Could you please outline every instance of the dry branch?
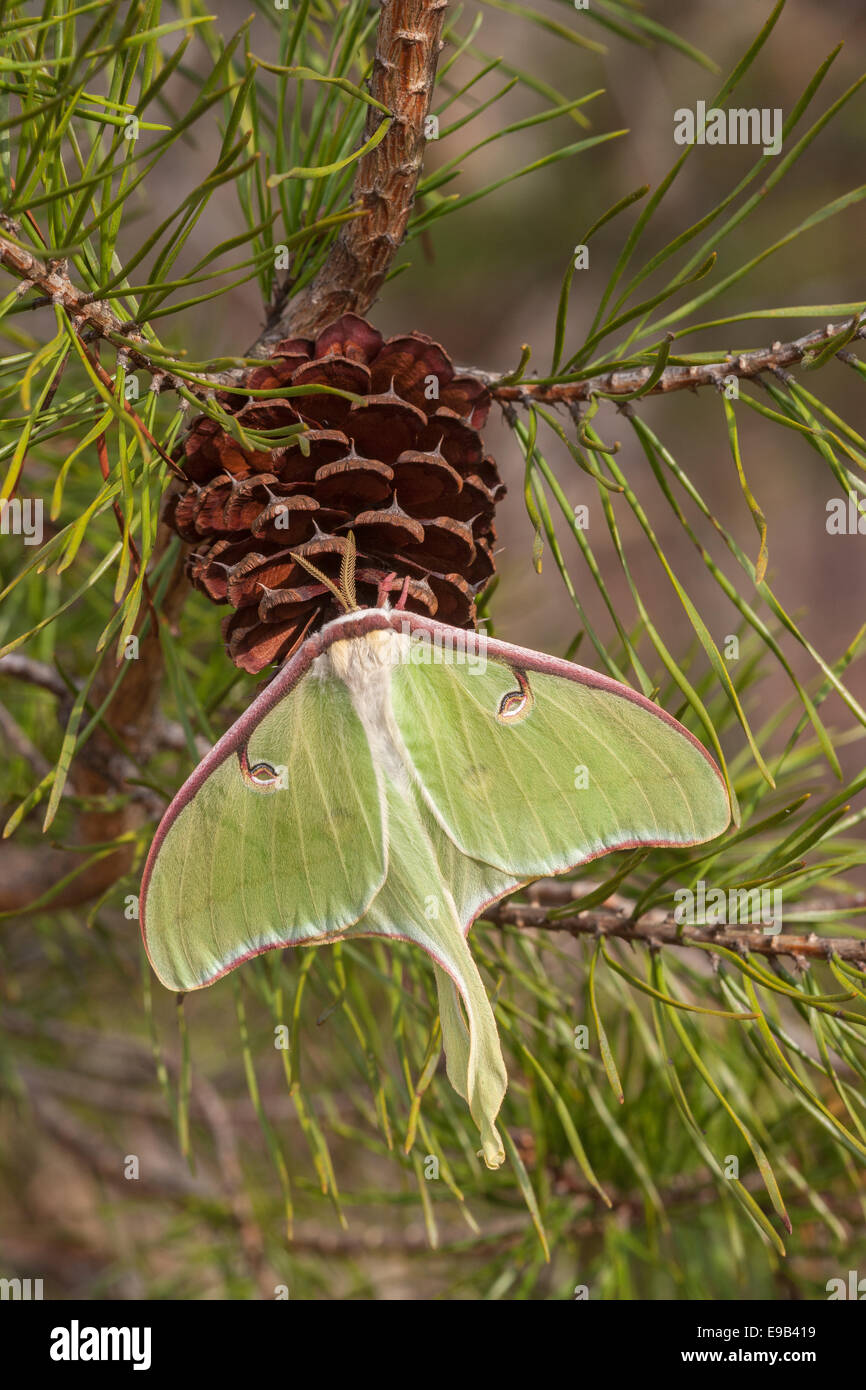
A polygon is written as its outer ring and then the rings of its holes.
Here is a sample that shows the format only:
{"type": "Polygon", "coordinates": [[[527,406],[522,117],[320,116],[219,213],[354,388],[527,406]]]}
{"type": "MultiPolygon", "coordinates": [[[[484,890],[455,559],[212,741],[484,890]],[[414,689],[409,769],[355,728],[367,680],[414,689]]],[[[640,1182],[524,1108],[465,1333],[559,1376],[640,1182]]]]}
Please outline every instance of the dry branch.
{"type": "MultiPolygon", "coordinates": [[[[20,225],[6,216],[0,213],[0,264],[19,280],[18,293],[22,297],[31,289],[39,289],[43,297],[29,305],[34,308],[42,304],[60,305],[77,331],[93,339],[110,341],[118,350],[122,351],[133,366],[144,371],[163,385],[178,386],[181,380],[155,364],[147,352],[147,341],[139,328],[119,318],[109,304],[74,286],[69,276],[67,261],[42,259],[19,242],[20,225]]],[[[189,390],[195,389],[184,381],[189,390]]]]}
{"type": "MultiPolygon", "coordinates": [[[[866,966],[866,937],[820,937],[814,931],[807,933],[782,932],[771,936],[761,928],[747,925],[707,926],[678,923],[672,914],[659,910],[647,912],[636,921],[631,918],[632,906],[626,899],[612,899],[609,905],[550,919],[550,907],[556,903],[568,900],[575,885],[559,885],[564,892],[546,894],[547,902],[524,903],[502,902],[485,909],[484,920],[501,925],[566,933],[575,937],[611,937],[652,947],[684,947],[714,944],[741,954],[751,953],[771,957],[788,955],[804,966],[814,959],[828,959],[832,954],[861,968],[866,966]]],[[[817,915],[826,909],[826,903],[811,905],[805,902],[797,905],[797,917],[806,917],[811,910],[817,915]]],[[[853,909],[863,905],[866,899],[858,898],[845,905],[853,909]]],[[[589,892],[593,885],[583,884],[582,891],[589,892]]]]}
{"type": "MultiPolygon", "coordinates": [[[[345,312],[365,313],[377,297],[405,233],[422,166],[425,141],[424,123],[430,109],[447,0],[385,0],[381,7],[370,93],[391,112],[391,124],[382,142],[359,160],[353,191],[353,203],[368,213],[344,224],[329,256],[312,283],[290,301],[249,352],[265,357],[273,344],[289,334],[314,335],[345,312]]],[[[384,118],[380,110],[369,107],[364,139],[372,137],[384,118]]]]}
{"type": "MultiPolygon", "coordinates": [[[[750,380],[766,372],[778,373],[802,362],[807,355],[819,349],[852,325],[850,321],[831,323],[789,342],[774,341],[771,345],[739,354],[727,354],[714,363],[668,366],[645,394],[656,395],[709,385],[721,389],[727,377],[750,380]]],[[[504,383],[498,375],[473,368],[465,369],[488,383],[495,399],[503,403],[532,404],[570,404],[590,400],[594,394],[602,393],[617,396],[627,396],[641,389],[650,378],[654,368],[650,365],[613,371],[577,381],[546,384],[527,381],[516,384],[504,383]]],[[[852,336],[852,341],[866,336],[866,314],[852,336]]],[[[844,360],[851,355],[841,350],[837,355],[844,360]]]]}
{"type": "Polygon", "coordinates": [[[17,653],[11,653],[0,658],[0,677],[7,676],[43,689],[61,698],[68,696],[70,692],[66,684],[56,670],[47,664],[17,653]]]}
{"type": "MultiPolygon", "coordinates": [[[[290,302],[249,349],[248,356],[265,356],[275,342],[292,333],[316,333],[344,311],[366,312],[379,290],[401,241],[420,169],[420,159],[401,209],[399,201],[373,199],[372,215],[346,223],[314,283],[290,302]],[[376,208],[387,223],[374,231],[376,208]]],[[[54,302],[62,303],[74,325],[122,350],[133,365],[157,379],[162,390],[178,386],[181,381],[148,356],[147,343],[139,331],[123,323],[106,304],[73,287],[64,264],[44,262],[0,234],[0,264],[21,279],[21,288],[39,287],[54,302]]],[[[708,386],[720,388],[728,376],[749,380],[768,372],[781,373],[823,347],[850,326],[850,321],[829,323],[794,340],[774,343],[738,354],[728,354],[711,363],[667,366],[645,395],[649,396],[708,386]]],[[[626,397],[643,387],[653,371],[652,364],[604,373],[569,383],[504,382],[501,374],[474,367],[458,368],[487,383],[494,398],[502,404],[580,404],[598,393],[626,397]]],[[[384,176],[378,165],[374,171],[366,166],[389,146],[391,131],[380,146],[360,161],[355,188],[356,201],[360,196],[359,183],[381,181],[384,176]]],[[[239,380],[241,368],[207,377],[216,385],[239,380]]],[[[209,389],[184,378],[183,386],[193,394],[207,396],[209,389]]],[[[850,340],[866,337],[866,315],[850,340]]],[[[850,352],[841,348],[836,357],[845,362],[852,359],[850,352]]]]}

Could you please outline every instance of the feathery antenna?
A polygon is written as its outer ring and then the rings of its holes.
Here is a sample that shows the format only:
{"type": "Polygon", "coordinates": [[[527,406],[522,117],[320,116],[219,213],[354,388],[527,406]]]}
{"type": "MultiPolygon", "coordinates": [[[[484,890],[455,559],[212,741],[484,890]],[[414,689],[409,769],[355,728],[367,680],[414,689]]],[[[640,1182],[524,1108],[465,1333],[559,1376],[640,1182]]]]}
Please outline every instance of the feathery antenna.
{"type": "Polygon", "coordinates": [[[345,612],[352,612],[359,608],[356,595],[355,572],[357,550],[354,534],[351,530],[347,538],[347,544],[342,556],[339,580],[337,584],[308,559],[296,552],[290,552],[292,558],[328,588],[345,612]]]}

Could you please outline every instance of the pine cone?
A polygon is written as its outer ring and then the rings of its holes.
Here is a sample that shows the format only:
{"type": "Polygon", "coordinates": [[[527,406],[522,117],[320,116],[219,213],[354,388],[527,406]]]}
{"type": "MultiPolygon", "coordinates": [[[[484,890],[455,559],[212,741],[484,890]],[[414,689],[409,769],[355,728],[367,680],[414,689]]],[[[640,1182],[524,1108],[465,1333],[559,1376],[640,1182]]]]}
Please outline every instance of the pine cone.
{"type": "Polygon", "coordinates": [[[237,666],[254,673],[286,659],[306,636],[339,613],[333,595],[290,556],[294,550],[336,580],[350,529],[357,543],[356,584],[359,604],[372,606],[389,574],[398,593],[406,586],[406,607],[461,628],[475,626],[475,597],[494,574],[494,507],[504,491],[494,460],[485,454],[479,432],[490,409],[490,393],[477,378],[456,375],[450,357],[431,338],[415,332],[385,340],[365,319],[347,313],[312,341],[298,338],[278,342],[270,359],[248,372],[245,384],[256,390],[326,384],[364,397],[359,403],[328,393],[259,399],[225,395],[224,404],[247,430],[274,430],[302,422],[309,427],[300,442],[270,450],[246,450],[207,416],[194,421],[177,459],[190,482],[168,499],[164,518],[194,547],[187,564],[192,583],[212,600],[236,609],[222,624],[228,652],[237,666]]]}

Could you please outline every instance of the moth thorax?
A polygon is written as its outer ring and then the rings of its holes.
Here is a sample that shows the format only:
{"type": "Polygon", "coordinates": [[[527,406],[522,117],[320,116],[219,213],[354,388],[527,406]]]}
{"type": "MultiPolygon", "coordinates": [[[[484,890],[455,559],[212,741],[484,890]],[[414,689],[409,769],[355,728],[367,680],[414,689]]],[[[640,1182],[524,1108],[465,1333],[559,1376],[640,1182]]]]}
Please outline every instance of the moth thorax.
{"type": "Polygon", "coordinates": [[[327,653],[332,673],[340,679],[353,691],[361,691],[365,686],[378,683],[384,673],[400,662],[408,659],[409,635],[397,632],[390,628],[375,629],[361,637],[340,639],[332,643],[327,653]]]}
{"type": "Polygon", "coordinates": [[[408,658],[410,636],[390,629],[375,629],[362,637],[336,640],[317,662],[327,660],[329,664],[326,674],[341,680],[348,689],[353,705],[366,733],[374,764],[383,769],[403,795],[408,795],[409,785],[406,762],[402,749],[402,742],[395,726],[391,704],[391,683],[393,667],[408,658]]]}

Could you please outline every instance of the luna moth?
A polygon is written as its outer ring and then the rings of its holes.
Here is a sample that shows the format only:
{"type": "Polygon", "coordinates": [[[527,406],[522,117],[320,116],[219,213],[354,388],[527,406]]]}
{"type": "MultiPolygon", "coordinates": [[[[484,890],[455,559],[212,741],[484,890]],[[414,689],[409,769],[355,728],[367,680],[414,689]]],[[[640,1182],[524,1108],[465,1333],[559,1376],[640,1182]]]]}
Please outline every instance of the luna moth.
{"type": "Polygon", "coordinates": [[[471,925],[489,904],[539,877],[557,875],[612,851],[647,846],[690,846],[716,838],[730,822],[729,800],[719,769],[697,739],[665,711],[632,689],[590,669],[390,607],[386,591],[372,608],[356,607],[351,569],[345,566],[340,589],[318,574],[339,599],[344,612],[308,638],[198,766],[171,803],[159,826],[145,867],[140,902],[141,929],[149,960],[164,986],[182,993],[207,986],[246,960],[268,950],[364,936],[413,942],[429,955],[435,971],[448,1079],[467,1104],[481,1135],[483,1159],[493,1169],[505,1160],[495,1122],[508,1084],[494,1014],[466,939],[471,925]]]}

